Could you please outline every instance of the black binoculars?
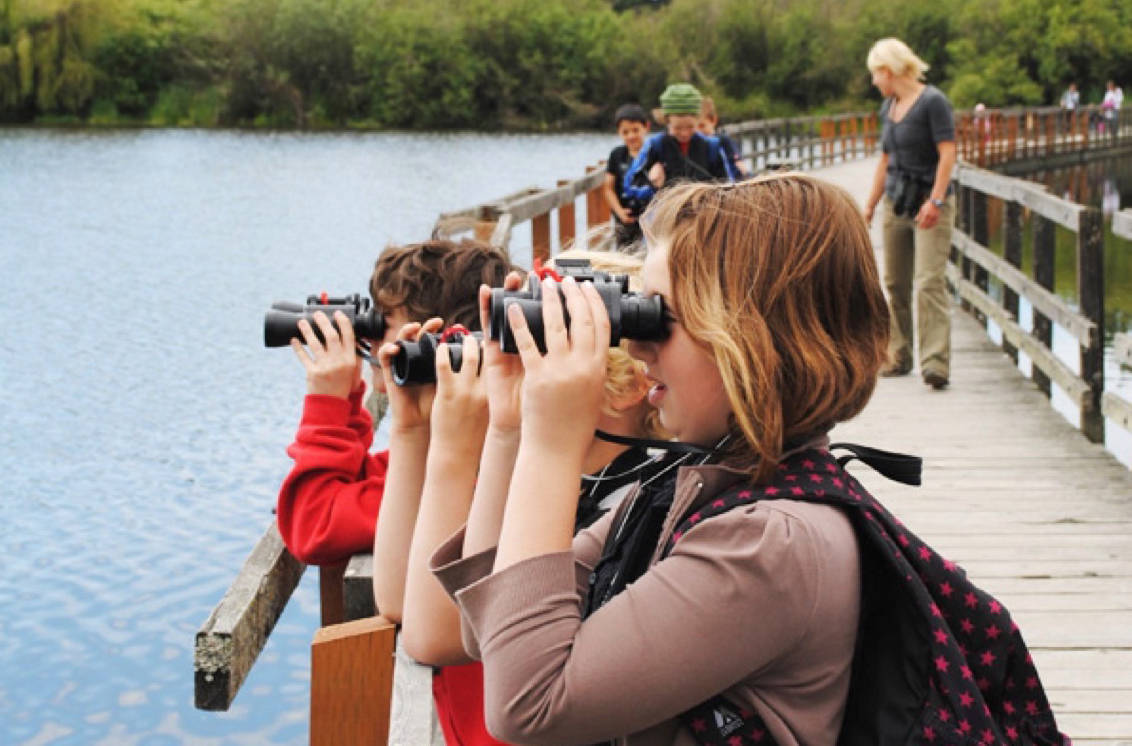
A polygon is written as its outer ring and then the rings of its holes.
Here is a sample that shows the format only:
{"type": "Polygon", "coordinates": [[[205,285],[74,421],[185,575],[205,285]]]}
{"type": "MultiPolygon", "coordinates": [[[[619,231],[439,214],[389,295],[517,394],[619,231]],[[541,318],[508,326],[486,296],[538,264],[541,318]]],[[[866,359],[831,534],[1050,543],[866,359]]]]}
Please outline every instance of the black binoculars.
{"type": "MultiPolygon", "coordinates": [[[[610,321],[610,346],[617,346],[623,338],[643,341],[664,339],[668,332],[663,299],[658,295],[646,297],[628,290],[628,276],[611,274],[592,270],[587,260],[556,260],[558,275],[572,277],[578,282],[592,281],[607,310],[610,321]]],[[[502,288],[491,289],[489,338],[499,341],[504,352],[518,353],[513,333],[507,320],[507,308],[512,305],[518,305],[522,311],[529,329],[540,351],[546,352],[543,324],[541,283],[532,276],[526,290],[509,291],[502,288]]],[[[563,300],[564,321],[569,325],[569,316],[563,300]]]]}
{"type": "MultiPolygon", "coordinates": [[[[469,332],[461,327],[453,327],[442,334],[422,333],[416,341],[400,340],[396,343],[399,349],[392,361],[392,379],[398,386],[427,384],[436,382],[435,364],[437,348],[440,343],[447,343],[449,358],[453,372],[460,372],[463,360],[463,338],[470,334],[480,346],[483,336],[482,332],[469,332]]],[[[482,367],[482,356],[479,361],[482,367]]]]}
{"type": "Polygon", "coordinates": [[[287,346],[292,338],[303,339],[297,325],[300,320],[307,319],[319,341],[324,341],[320,328],[314,321],[313,314],[321,310],[334,323],[334,313],[341,310],[351,323],[356,339],[380,340],[384,335],[386,326],[383,314],[373,307],[369,298],[356,293],[342,297],[330,297],[324,294],[307,296],[305,305],[286,301],[273,303],[264,320],[264,342],[266,347],[278,347],[287,346]]]}

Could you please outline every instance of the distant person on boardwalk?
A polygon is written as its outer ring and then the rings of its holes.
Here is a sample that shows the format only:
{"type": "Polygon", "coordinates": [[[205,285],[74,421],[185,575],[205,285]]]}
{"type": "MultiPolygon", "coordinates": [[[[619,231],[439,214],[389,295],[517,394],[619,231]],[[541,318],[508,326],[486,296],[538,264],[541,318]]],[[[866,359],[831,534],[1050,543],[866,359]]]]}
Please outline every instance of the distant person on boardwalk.
{"type": "Polygon", "coordinates": [[[1113,137],[1118,136],[1120,124],[1120,111],[1123,100],[1123,90],[1110,79],[1106,85],[1106,90],[1101,104],[1103,115],[1105,132],[1113,137]]]}
{"type": "MultiPolygon", "coordinates": [[[[362,359],[357,354],[352,326],[339,314],[334,323],[318,312],[314,316],[326,342],[320,341],[306,321],[298,323],[303,339],[291,343],[307,375],[307,389],[299,430],[287,451],[295,463],[279,491],[276,518],[284,542],[293,555],[306,564],[331,565],[372,549],[391,459],[389,451],[369,452],[374,432],[369,414],[363,407],[362,359]]],[[[408,322],[424,322],[436,316],[478,330],[480,317],[476,299],[480,284],[499,285],[512,267],[507,256],[496,248],[471,241],[436,240],[386,249],[377,260],[369,285],[374,304],[385,315],[385,337],[372,343],[392,342],[408,322]]],[[[471,669],[452,667],[433,680],[438,711],[448,744],[495,744],[485,730],[480,699],[466,700],[464,678],[479,679],[478,664],[471,669]]],[[[402,456],[398,461],[407,468],[423,470],[429,443],[428,419],[411,424],[404,417],[391,434],[390,448],[402,456]]],[[[374,369],[372,378],[375,389],[386,389],[381,370],[374,369]]]]}
{"type": "Polygon", "coordinates": [[[649,116],[642,107],[636,104],[625,104],[618,108],[614,116],[614,123],[622,143],[610,152],[607,161],[602,193],[613,215],[615,241],[619,249],[628,248],[640,240],[641,232],[632,203],[626,200],[623,192],[625,175],[633,161],[639,153],[649,131],[649,116]]]}
{"type": "Polygon", "coordinates": [[[647,140],[625,175],[623,192],[626,198],[633,201],[637,212],[641,212],[660,188],[682,181],[735,181],[738,175],[729,159],[725,155],[718,138],[701,135],[696,129],[702,98],[700,92],[691,84],[681,83],[668,86],[660,97],[661,108],[666,119],[667,132],[654,135],[647,140]]]}
{"type": "Polygon", "coordinates": [[[1071,127],[1080,104],[1080,95],[1076,83],[1070,82],[1062,95],[1059,103],[1067,126],[1071,127]]]}
{"type": "Polygon", "coordinates": [[[701,107],[697,124],[697,131],[704,136],[713,136],[717,138],[726,157],[731,164],[738,178],[746,177],[750,172],[742,158],[734,142],[723,130],[719,125],[719,117],[712,97],[703,96],[701,100],[701,107]]]}
{"type": "Polygon", "coordinates": [[[864,218],[871,223],[877,204],[882,202],[884,275],[892,321],[888,363],[881,374],[895,377],[912,372],[914,343],[912,299],[914,290],[920,373],[924,382],[935,390],[948,386],[950,373],[950,303],[945,278],[955,211],[955,201],[950,182],[956,158],[955,128],[951,104],[940,90],[921,81],[928,67],[905,43],[893,37],[875,43],[866,59],[873,83],[885,98],[881,111],[883,151],[864,210],[864,218]]]}
{"type": "Polygon", "coordinates": [[[648,395],[675,441],[652,445],[666,451],[616,509],[576,535],[577,476],[601,415],[611,321],[593,285],[566,282],[544,286],[542,307],[543,353],[516,305],[508,313],[522,367],[519,443],[512,464],[482,464],[477,480],[501,486],[475,495],[503,508],[495,546],[468,547],[469,529],[455,532],[432,556],[433,572],[460,606],[466,649],[483,660],[486,721],[495,737],[521,744],[619,744],[623,746],[819,746],[910,743],[986,743],[1063,744],[1025,646],[1002,606],[966,581],[962,571],[919,541],[842,468],[830,450],[828,430],[866,407],[887,354],[888,315],[868,231],[850,194],[809,174],[778,173],[735,184],[684,183],[662,191],[641,219],[648,249],[644,265],[644,293],[663,300],[668,334],[628,344],[654,385],[648,395]]]}

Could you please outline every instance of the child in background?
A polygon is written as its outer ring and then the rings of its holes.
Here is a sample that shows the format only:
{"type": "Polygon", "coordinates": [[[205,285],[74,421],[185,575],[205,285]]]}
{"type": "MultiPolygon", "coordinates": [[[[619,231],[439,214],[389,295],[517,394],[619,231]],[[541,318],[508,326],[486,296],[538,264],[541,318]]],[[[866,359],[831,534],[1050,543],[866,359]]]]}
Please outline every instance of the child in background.
{"type": "Polygon", "coordinates": [[[622,250],[640,239],[641,233],[636,214],[626,203],[623,193],[624,176],[638,154],[649,131],[648,116],[642,107],[636,104],[624,104],[615,112],[615,127],[624,144],[614,147],[608,158],[602,192],[613,214],[616,246],[622,250]]]}
{"type": "Polygon", "coordinates": [[[664,186],[680,181],[735,181],[738,176],[732,164],[724,154],[717,139],[696,132],[702,97],[698,90],[689,83],[669,85],[660,96],[661,108],[665,116],[667,132],[654,135],[648,139],[626,173],[622,187],[625,198],[639,201],[643,206],[664,186]]]}
{"type": "Polygon", "coordinates": [[[735,144],[729,136],[725,134],[718,124],[718,115],[712,98],[704,96],[701,100],[701,105],[697,127],[697,131],[706,136],[713,136],[717,138],[726,157],[737,173],[737,178],[749,176],[749,170],[740,156],[735,144]]]}

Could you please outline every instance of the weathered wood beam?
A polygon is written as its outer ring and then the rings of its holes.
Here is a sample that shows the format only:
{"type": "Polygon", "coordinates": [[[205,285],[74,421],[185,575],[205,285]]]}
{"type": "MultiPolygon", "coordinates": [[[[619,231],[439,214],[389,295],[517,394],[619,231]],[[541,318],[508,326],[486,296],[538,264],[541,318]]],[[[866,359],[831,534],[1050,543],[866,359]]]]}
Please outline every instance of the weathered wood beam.
{"type": "Polygon", "coordinates": [[[1132,367],[1132,334],[1122,333],[1115,333],[1113,340],[1113,354],[1117,363],[1128,367],[1132,367]]]}
{"type": "Polygon", "coordinates": [[[948,265],[948,278],[957,289],[961,297],[998,325],[1006,339],[1016,348],[1029,356],[1034,366],[1042,370],[1050,380],[1057,384],[1078,408],[1084,408],[1091,396],[1091,388],[1038,340],[1029,334],[992,299],[972,283],[962,278],[957,267],[948,265]]]}
{"type": "Polygon", "coordinates": [[[1132,209],[1126,208],[1114,214],[1112,221],[1112,230],[1115,235],[1127,240],[1132,240],[1132,209]]]}
{"type": "Polygon", "coordinates": [[[227,710],[231,704],[306,568],[284,546],[274,520],[257,543],[227,592],[197,633],[194,654],[195,707],[205,710],[227,710]]]}
{"type": "Polygon", "coordinates": [[[351,557],[345,569],[343,581],[344,614],[345,622],[377,615],[373,590],[372,553],[355,554],[351,557]]]}
{"type": "Polygon", "coordinates": [[[952,243],[959,252],[999,278],[1002,284],[1030,302],[1033,307],[1061,326],[1083,346],[1092,345],[1096,339],[1096,324],[1077,313],[1063,300],[981,245],[957,227],[952,231],[952,243]]]}
{"type": "Polygon", "coordinates": [[[1132,431],[1132,404],[1110,391],[1103,393],[1101,403],[1103,416],[1119,425],[1127,431],[1132,431]]]}
{"type": "Polygon", "coordinates": [[[1085,207],[1048,193],[1044,187],[1035,183],[985,170],[967,163],[960,163],[956,168],[955,179],[961,184],[998,198],[1017,202],[1056,223],[1076,232],[1079,227],[1079,216],[1085,207]]]}

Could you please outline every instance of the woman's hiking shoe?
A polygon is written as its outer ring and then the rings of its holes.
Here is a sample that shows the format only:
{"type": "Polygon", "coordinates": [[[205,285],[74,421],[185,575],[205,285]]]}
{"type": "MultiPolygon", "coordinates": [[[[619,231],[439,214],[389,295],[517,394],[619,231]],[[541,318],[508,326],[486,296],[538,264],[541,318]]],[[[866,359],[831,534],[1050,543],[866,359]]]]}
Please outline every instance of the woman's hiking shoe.
{"type": "Polygon", "coordinates": [[[947,376],[936,371],[929,371],[923,372],[923,380],[925,384],[936,390],[940,390],[948,386],[949,381],[947,376]]]}

